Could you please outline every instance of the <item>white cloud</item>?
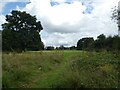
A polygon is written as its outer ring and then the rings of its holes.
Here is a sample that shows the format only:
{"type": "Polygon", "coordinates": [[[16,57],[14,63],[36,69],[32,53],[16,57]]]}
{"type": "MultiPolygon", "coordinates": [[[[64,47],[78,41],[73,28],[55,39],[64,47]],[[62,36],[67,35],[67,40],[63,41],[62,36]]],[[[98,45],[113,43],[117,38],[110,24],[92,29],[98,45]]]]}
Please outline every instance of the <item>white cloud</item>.
{"type": "Polygon", "coordinates": [[[3,11],[6,4],[7,3],[3,2],[0,0],[0,30],[2,30],[2,26],[1,26],[5,21],[5,17],[6,16],[2,15],[2,11],[3,11]]]}
{"type": "Polygon", "coordinates": [[[5,23],[5,16],[0,14],[0,31],[2,28],[1,24],[5,23]]]}
{"type": "Polygon", "coordinates": [[[0,15],[1,13],[4,9],[5,5],[10,2],[30,2],[30,0],[0,0],[0,15]]]}
{"type": "MultiPolygon", "coordinates": [[[[76,0],[76,2],[72,1],[75,3],[70,4],[62,3],[66,0],[55,0],[62,4],[51,7],[50,2],[50,0],[29,0],[32,2],[29,4],[25,6],[27,7],[23,10],[25,10],[35,15],[37,15],[37,17],[42,23],[44,30],[41,32],[43,41],[45,44],[46,45],[53,45],[57,46],[62,44],[65,45],[75,45],[80,38],[88,36],[88,37],[91,36],[95,38],[99,35],[103,33],[106,35],[113,35],[117,34],[117,24],[112,21],[111,20],[111,8],[112,8],[117,5],[117,4],[119,0],[94,0],[92,4],[92,0],[88,0],[94,8],[91,14],[85,14],[81,13],[88,7],[82,5],[81,2],[77,2],[80,0],[76,0]]],[[[85,3],[89,4],[87,2],[87,1],[85,3]]]]}
{"type": "Polygon", "coordinates": [[[0,14],[2,13],[2,9],[3,10],[6,3],[0,2],[0,14]]]}
{"type": "MultiPolygon", "coordinates": [[[[50,2],[52,0],[30,0],[31,3],[27,4],[25,8],[23,9],[31,14],[32,14],[37,16],[38,20],[40,20],[44,29],[41,33],[41,35],[42,39],[46,46],[51,45],[57,46],[62,44],[68,46],[72,45],[76,45],[77,41],[81,38],[86,37],[90,37],[90,36],[95,38],[99,35],[103,33],[106,35],[113,35],[117,34],[117,26],[115,22],[111,21],[111,8],[112,8],[117,5],[119,0],[79,0],[71,0],[73,2],[72,4],[62,3],[66,0],[53,0],[56,1],[61,4],[52,6],[51,7],[50,2]],[[91,14],[83,14],[83,10],[84,12],[90,5],[94,8],[93,9],[91,12],[91,14]],[[86,2],[85,3],[85,5],[82,5],[82,3],[78,1],[86,2]]],[[[18,7],[17,7],[18,9],[20,8],[18,7]]],[[[70,1],[68,0],[66,1],[70,1]]]]}

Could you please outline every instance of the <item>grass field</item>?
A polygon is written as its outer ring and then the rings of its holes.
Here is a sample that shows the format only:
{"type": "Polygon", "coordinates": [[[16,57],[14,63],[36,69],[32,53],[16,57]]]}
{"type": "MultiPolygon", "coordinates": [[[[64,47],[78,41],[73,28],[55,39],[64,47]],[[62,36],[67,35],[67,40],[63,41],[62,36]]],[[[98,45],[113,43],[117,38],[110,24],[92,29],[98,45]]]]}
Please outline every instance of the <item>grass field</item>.
{"type": "Polygon", "coordinates": [[[6,88],[55,88],[120,88],[120,84],[117,82],[120,82],[118,78],[119,76],[120,69],[119,65],[120,65],[119,59],[120,61],[120,54],[115,52],[97,52],[77,51],[40,51],[38,52],[34,52],[14,53],[8,53],[10,54],[3,53],[2,58],[2,70],[3,77],[2,86],[6,88]]]}

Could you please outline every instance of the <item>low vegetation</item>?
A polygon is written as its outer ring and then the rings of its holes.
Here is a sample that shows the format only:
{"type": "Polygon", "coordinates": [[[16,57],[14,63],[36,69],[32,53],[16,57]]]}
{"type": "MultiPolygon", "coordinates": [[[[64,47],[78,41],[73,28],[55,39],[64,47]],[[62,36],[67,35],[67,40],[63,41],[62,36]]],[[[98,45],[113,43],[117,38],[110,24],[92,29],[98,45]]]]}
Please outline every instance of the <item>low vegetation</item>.
{"type": "Polygon", "coordinates": [[[3,53],[2,67],[3,71],[3,79],[2,84],[3,88],[120,88],[119,86],[120,86],[118,82],[120,82],[118,78],[119,70],[120,67],[118,65],[120,64],[119,59],[120,61],[120,54],[117,52],[97,52],[77,51],[73,50],[69,51],[65,51],[61,50],[63,51],[40,51],[36,52],[30,51],[32,52],[14,53],[3,53]]]}

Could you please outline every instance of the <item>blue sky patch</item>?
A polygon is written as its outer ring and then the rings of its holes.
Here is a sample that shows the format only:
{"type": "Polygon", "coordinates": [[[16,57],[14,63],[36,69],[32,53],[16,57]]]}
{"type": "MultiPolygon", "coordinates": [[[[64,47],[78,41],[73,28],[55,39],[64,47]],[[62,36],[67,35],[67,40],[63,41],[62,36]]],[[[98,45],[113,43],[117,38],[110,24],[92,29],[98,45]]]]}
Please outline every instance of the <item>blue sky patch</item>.
{"type": "MultiPolygon", "coordinates": [[[[84,13],[82,14],[91,14],[92,10],[94,9],[92,5],[93,2],[92,1],[88,1],[78,0],[79,1],[83,4],[82,5],[86,6],[86,10],[82,12],[84,13]]],[[[50,2],[51,6],[54,6],[62,4],[61,3],[56,1],[55,0],[51,0],[50,2]]],[[[71,4],[72,4],[74,0],[66,0],[63,2],[62,3],[71,4]]]]}
{"type": "Polygon", "coordinates": [[[12,10],[16,9],[17,6],[21,7],[25,7],[27,3],[28,4],[30,2],[9,2],[5,5],[4,10],[2,10],[2,14],[5,15],[9,14],[11,11],[12,10]]]}
{"type": "Polygon", "coordinates": [[[52,1],[50,2],[51,6],[58,5],[60,4],[58,2],[54,2],[52,1]]]}

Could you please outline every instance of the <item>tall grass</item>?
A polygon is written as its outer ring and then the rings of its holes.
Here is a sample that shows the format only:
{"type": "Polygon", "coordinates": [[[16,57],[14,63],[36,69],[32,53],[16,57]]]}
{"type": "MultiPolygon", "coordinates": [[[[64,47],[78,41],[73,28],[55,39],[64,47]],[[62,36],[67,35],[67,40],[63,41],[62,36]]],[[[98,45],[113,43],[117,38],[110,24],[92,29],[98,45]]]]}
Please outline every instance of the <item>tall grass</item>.
{"type": "Polygon", "coordinates": [[[101,52],[97,53],[95,52],[75,51],[43,51],[39,52],[34,52],[14,53],[8,53],[10,54],[3,53],[2,59],[3,73],[3,81],[2,86],[5,88],[9,88],[13,87],[13,88],[17,87],[22,88],[119,88],[119,81],[118,77],[119,71],[119,66],[120,62],[119,61],[120,57],[119,53],[105,52],[101,52]]]}

